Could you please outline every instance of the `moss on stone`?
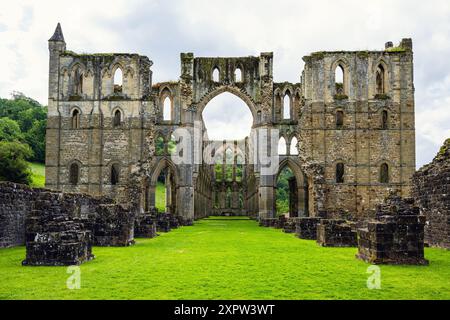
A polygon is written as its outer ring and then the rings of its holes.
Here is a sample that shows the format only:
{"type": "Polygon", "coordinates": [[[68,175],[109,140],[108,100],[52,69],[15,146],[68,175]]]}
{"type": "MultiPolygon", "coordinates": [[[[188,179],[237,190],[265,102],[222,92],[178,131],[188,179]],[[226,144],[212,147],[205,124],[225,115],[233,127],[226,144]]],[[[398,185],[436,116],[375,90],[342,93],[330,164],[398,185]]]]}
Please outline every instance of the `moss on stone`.
{"type": "Polygon", "coordinates": [[[380,100],[389,100],[390,98],[390,96],[386,94],[376,94],[374,97],[375,99],[380,100]]]}
{"type": "Polygon", "coordinates": [[[387,52],[394,53],[399,52],[397,53],[402,53],[408,51],[404,48],[400,47],[393,47],[386,49],[387,52]]]}
{"type": "Polygon", "coordinates": [[[348,96],[344,94],[335,94],[334,96],[334,100],[344,100],[348,99],[348,96]]]}

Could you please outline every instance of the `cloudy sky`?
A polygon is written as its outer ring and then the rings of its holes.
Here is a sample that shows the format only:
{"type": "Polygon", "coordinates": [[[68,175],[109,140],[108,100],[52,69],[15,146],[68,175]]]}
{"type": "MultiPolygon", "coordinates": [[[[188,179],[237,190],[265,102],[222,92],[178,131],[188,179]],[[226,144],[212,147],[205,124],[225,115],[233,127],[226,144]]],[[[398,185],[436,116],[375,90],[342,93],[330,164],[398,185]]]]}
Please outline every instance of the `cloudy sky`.
{"type": "MultiPolygon", "coordinates": [[[[47,42],[57,23],[61,22],[68,49],[79,52],[134,52],[149,56],[153,60],[154,82],[177,79],[180,73],[179,52],[193,52],[197,56],[238,56],[257,55],[263,51],[274,51],[274,81],[298,82],[303,65],[301,57],[313,51],[325,50],[382,49],[386,41],[397,43],[404,37],[412,37],[414,42],[415,62],[417,156],[418,167],[432,159],[445,138],[450,136],[450,2],[446,0],[349,1],[301,0],[257,0],[253,1],[235,0],[220,1],[212,0],[147,0],[102,1],[0,0],[0,96],[8,98],[12,91],[21,91],[45,104],[47,97],[48,54],[47,42]]],[[[249,117],[245,109],[240,113],[227,112],[227,119],[233,123],[249,117]]],[[[221,112],[211,111],[209,116],[220,128],[217,115],[224,115],[223,108],[221,112]]],[[[216,105],[230,107],[231,99],[223,98],[216,105]]],[[[244,134],[238,126],[229,131],[237,135],[244,134]]]]}

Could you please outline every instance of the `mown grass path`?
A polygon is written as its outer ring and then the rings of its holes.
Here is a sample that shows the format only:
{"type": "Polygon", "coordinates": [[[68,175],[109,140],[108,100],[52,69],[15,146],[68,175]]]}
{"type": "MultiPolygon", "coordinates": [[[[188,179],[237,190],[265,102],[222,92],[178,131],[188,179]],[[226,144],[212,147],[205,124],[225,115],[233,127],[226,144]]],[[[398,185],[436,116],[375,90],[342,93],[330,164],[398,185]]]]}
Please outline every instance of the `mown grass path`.
{"type": "Polygon", "coordinates": [[[248,220],[233,220],[225,218],[198,220],[193,227],[184,227],[152,239],[137,239],[134,246],[123,248],[106,248],[96,247],[92,249],[97,259],[81,265],[81,290],[68,290],[65,282],[69,275],[65,267],[22,267],[21,262],[25,254],[24,247],[0,249],[0,299],[6,299],[450,299],[450,251],[438,249],[426,249],[426,258],[430,260],[430,266],[381,266],[381,290],[369,290],[366,286],[368,264],[355,259],[356,248],[322,248],[313,241],[300,240],[291,234],[286,234],[279,230],[259,227],[256,222],[248,220]]]}

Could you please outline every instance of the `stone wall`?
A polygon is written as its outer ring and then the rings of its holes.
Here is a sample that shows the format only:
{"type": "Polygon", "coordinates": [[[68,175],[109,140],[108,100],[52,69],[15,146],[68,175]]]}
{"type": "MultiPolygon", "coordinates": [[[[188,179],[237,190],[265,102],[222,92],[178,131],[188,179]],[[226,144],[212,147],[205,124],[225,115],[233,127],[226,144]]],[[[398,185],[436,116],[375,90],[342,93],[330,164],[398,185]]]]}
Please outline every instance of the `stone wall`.
{"type": "Polygon", "coordinates": [[[0,182],[0,247],[7,247],[21,245],[25,244],[25,220],[26,216],[31,210],[31,206],[33,202],[37,197],[36,191],[19,184],[0,182]]]}
{"type": "Polygon", "coordinates": [[[36,189],[23,185],[7,182],[0,182],[0,243],[2,247],[26,245],[27,249],[27,258],[24,263],[30,265],[55,265],[73,263],[81,263],[92,258],[90,251],[91,245],[108,246],[127,246],[133,242],[134,212],[114,203],[111,199],[104,197],[95,197],[85,194],[65,193],[42,189],[36,189]]]}
{"type": "Polygon", "coordinates": [[[353,223],[344,220],[334,219],[322,219],[317,226],[317,243],[322,246],[327,247],[352,247],[357,246],[357,236],[355,228],[353,223]]]}
{"type": "Polygon", "coordinates": [[[414,205],[414,200],[410,198],[405,199],[395,196],[390,196],[384,204],[378,206],[377,211],[377,218],[368,222],[367,227],[358,229],[358,258],[367,262],[377,264],[417,264],[422,265],[429,263],[424,257],[424,234],[425,216],[419,214],[419,208],[414,205]]]}
{"type": "Polygon", "coordinates": [[[414,174],[413,179],[413,189],[412,193],[415,200],[421,211],[426,217],[427,222],[425,226],[425,242],[431,246],[441,247],[450,249],[450,139],[447,139],[437,155],[431,163],[423,167],[414,174]]]}

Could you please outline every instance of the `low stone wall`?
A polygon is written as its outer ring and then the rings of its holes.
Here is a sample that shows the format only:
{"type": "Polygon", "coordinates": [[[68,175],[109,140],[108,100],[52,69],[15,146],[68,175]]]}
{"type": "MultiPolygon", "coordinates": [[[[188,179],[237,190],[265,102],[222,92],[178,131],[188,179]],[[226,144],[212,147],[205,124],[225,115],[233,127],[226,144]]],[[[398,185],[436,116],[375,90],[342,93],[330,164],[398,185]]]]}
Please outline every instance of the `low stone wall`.
{"type": "Polygon", "coordinates": [[[26,244],[27,254],[24,265],[57,265],[78,264],[93,258],[90,245],[109,246],[123,246],[130,245],[133,241],[134,217],[133,212],[115,203],[110,199],[105,197],[94,197],[84,194],[77,194],[65,193],[44,189],[31,188],[27,186],[8,182],[0,182],[0,218],[2,222],[0,232],[0,241],[2,247],[26,244]]]}
{"type": "Polygon", "coordinates": [[[415,173],[412,180],[413,184],[412,195],[420,209],[421,213],[426,217],[427,223],[425,226],[425,233],[424,238],[426,243],[430,246],[441,247],[450,249],[450,139],[447,139],[437,155],[431,163],[423,167],[415,173]]]}
{"type": "Polygon", "coordinates": [[[134,231],[134,235],[135,237],[144,238],[153,238],[157,236],[157,231],[156,224],[155,220],[150,213],[142,213],[144,214],[140,214],[135,218],[134,231]]]}
{"type": "Polygon", "coordinates": [[[332,247],[357,247],[357,235],[356,231],[354,227],[354,223],[345,220],[335,219],[322,219],[317,226],[317,241],[321,246],[332,247]]]}
{"type": "Polygon", "coordinates": [[[22,265],[49,266],[78,265],[94,258],[91,251],[92,237],[91,231],[87,230],[86,225],[89,219],[76,216],[74,216],[73,205],[73,197],[51,192],[40,192],[32,204],[34,209],[26,215],[26,257],[22,265]]]}
{"type": "Polygon", "coordinates": [[[113,204],[99,204],[96,209],[94,218],[92,219],[93,223],[89,228],[93,233],[93,244],[96,246],[127,246],[134,243],[134,215],[130,212],[119,205],[113,204]]]}
{"type": "Polygon", "coordinates": [[[286,233],[295,233],[296,231],[296,226],[300,218],[290,217],[292,218],[287,218],[284,224],[283,231],[286,233]]]}
{"type": "Polygon", "coordinates": [[[21,245],[25,245],[25,220],[27,213],[31,211],[31,204],[37,197],[37,192],[32,189],[22,185],[6,182],[0,182],[0,247],[8,247],[21,245]]]}
{"type": "Polygon", "coordinates": [[[367,228],[358,228],[358,258],[367,262],[375,264],[415,264],[422,265],[429,263],[424,257],[424,234],[425,216],[419,214],[419,208],[415,206],[413,199],[403,199],[399,197],[391,197],[387,199],[385,204],[378,206],[377,211],[377,219],[367,222],[367,228]]]}
{"type": "Polygon", "coordinates": [[[265,227],[275,227],[276,224],[278,220],[277,218],[261,218],[259,221],[259,225],[265,227]]]}
{"type": "Polygon", "coordinates": [[[297,236],[298,237],[302,239],[315,240],[317,239],[317,226],[320,222],[320,218],[310,217],[303,217],[298,219],[296,222],[296,228],[295,232],[297,236]]]}

